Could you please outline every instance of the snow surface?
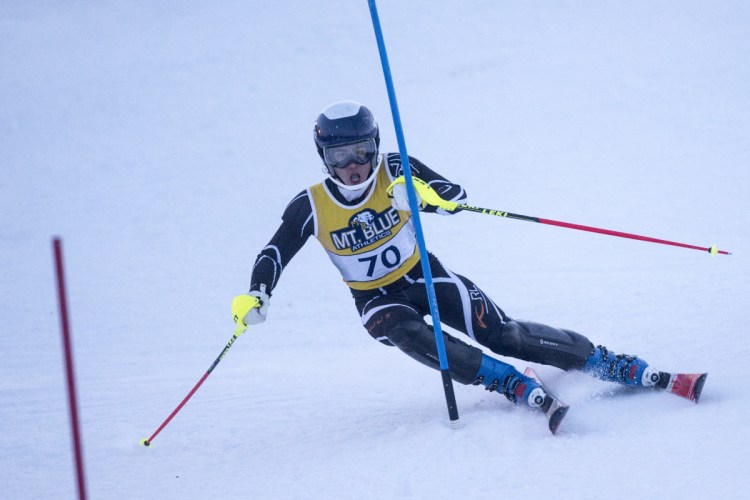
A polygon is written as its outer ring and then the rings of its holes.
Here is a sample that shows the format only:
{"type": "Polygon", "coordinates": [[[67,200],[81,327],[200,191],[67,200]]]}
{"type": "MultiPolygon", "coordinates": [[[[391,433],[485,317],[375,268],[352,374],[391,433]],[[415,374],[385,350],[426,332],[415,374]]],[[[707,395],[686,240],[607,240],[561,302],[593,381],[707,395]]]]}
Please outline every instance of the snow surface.
{"type": "Polygon", "coordinates": [[[362,328],[345,286],[314,240],[290,263],[274,295],[267,322],[244,333],[189,403],[146,449],[138,441],[150,435],[198,381],[232,335],[229,301],[247,288],[254,258],[276,229],[284,207],[297,192],[323,178],[311,138],[313,117],[333,100],[353,99],[366,103],[380,120],[384,150],[397,148],[367,2],[129,1],[76,2],[6,0],[0,4],[0,423],[0,495],[10,499],[71,498],[76,495],[50,237],[63,236],[89,498],[123,499],[282,498],[523,498],[528,497],[745,498],[748,463],[748,313],[750,78],[750,3],[743,1],[501,1],[441,2],[381,0],[379,7],[410,153],[466,187],[475,205],[726,249],[729,257],[472,214],[423,217],[428,245],[450,269],[473,278],[509,315],[576,330],[619,352],[638,354],[662,370],[710,373],[700,405],[659,393],[629,393],[584,375],[534,367],[572,408],[556,437],[549,434],[543,418],[477,387],[455,385],[463,428],[450,429],[439,374],[372,340],[362,328]]]}

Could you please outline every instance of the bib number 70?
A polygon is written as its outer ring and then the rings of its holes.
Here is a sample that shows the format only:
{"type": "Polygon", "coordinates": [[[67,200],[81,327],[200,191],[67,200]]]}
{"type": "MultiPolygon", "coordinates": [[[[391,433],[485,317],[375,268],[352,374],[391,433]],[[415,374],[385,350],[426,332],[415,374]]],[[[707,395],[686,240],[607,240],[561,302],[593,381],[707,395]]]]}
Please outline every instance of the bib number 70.
{"type": "Polygon", "coordinates": [[[367,277],[372,277],[379,266],[386,269],[392,269],[398,266],[401,262],[401,255],[397,247],[393,246],[388,246],[380,253],[358,259],[358,261],[368,263],[367,277]]]}

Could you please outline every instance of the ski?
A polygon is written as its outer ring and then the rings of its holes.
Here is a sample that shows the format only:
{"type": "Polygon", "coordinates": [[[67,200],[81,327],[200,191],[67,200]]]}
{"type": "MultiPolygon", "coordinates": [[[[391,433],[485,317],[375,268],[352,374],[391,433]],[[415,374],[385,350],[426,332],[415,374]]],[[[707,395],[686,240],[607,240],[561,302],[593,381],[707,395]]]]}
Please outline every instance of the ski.
{"type": "Polygon", "coordinates": [[[672,374],[664,372],[660,372],[660,378],[656,386],[659,388],[676,395],[698,403],[700,397],[708,374],[707,373],[695,374],[688,374],[682,373],[672,374]]]}
{"type": "Polygon", "coordinates": [[[531,367],[527,367],[524,372],[525,375],[535,380],[542,388],[546,394],[545,400],[540,409],[544,412],[548,419],[548,424],[550,432],[555,435],[562,421],[569,409],[569,406],[556,398],[543,383],[531,367]]]}

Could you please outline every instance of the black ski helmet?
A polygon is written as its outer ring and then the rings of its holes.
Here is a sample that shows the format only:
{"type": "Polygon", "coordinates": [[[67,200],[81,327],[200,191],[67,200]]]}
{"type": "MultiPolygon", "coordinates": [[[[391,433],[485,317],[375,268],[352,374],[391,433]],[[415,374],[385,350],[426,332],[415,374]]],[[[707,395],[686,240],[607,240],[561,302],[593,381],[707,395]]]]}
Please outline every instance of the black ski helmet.
{"type": "Polygon", "coordinates": [[[379,128],[370,110],[362,104],[352,101],[340,101],[327,106],[318,116],[314,125],[314,138],[320,158],[325,162],[323,148],[353,143],[370,139],[374,139],[377,147],[379,147],[379,128]]]}

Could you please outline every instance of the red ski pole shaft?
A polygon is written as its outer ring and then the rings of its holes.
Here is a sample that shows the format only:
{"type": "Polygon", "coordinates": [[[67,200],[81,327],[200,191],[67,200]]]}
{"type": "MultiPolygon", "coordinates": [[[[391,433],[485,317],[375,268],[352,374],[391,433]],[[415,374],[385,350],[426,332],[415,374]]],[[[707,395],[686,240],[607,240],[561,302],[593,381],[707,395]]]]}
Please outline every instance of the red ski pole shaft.
{"type": "Polygon", "coordinates": [[[699,246],[634,234],[589,226],[524,215],[462,204],[458,204],[457,208],[464,210],[507,218],[549,225],[613,236],[685,248],[697,250],[705,251],[712,255],[720,254],[727,255],[731,255],[729,251],[718,250],[715,245],[708,247],[699,246]]]}
{"type": "Polygon", "coordinates": [[[226,354],[240,334],[245,330],[238,329],[219,355],[206,372],[188,394],[149,438],[141,440],[141,444],[145,446],[149,446],[155,437],[163,430],[195,393],[226,354]]]}

